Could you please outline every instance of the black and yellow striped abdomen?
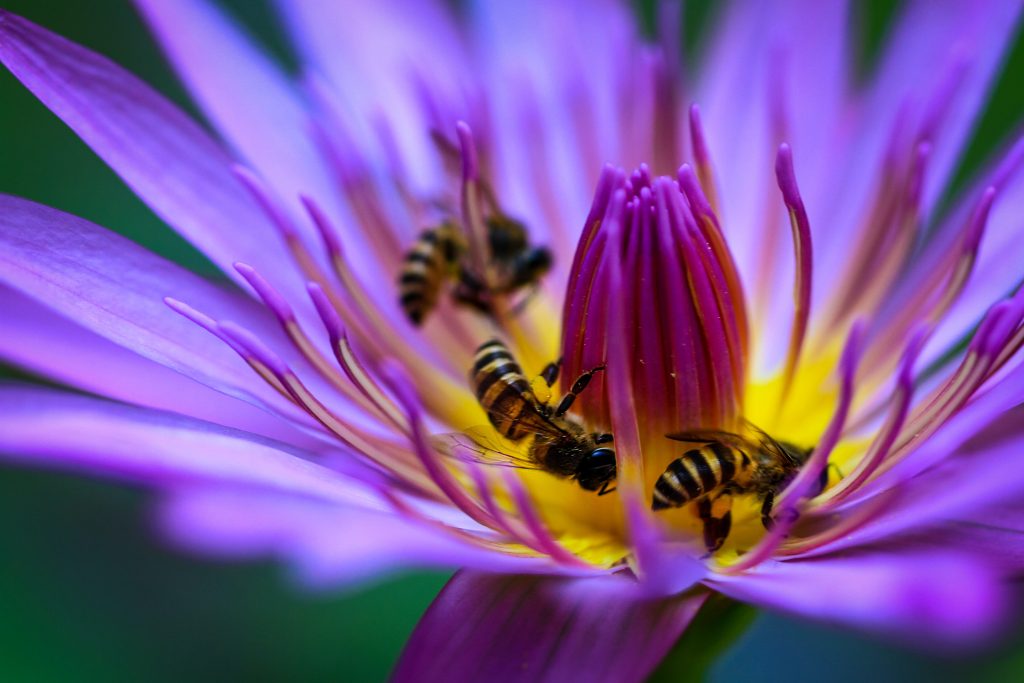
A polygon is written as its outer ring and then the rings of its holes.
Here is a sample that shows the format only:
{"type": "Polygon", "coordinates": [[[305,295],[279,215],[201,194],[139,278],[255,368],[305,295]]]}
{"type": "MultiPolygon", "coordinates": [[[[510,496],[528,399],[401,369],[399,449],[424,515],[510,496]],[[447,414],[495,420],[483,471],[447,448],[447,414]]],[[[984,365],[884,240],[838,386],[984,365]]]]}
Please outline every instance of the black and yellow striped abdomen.
{"type": "Polygon", "coordinates": [[[436,228],[423,232],[406,255],[404,259],[399,279],[400,303],[406,314],[413,323],[419,325],[430,311],[436,306],[442,286],[447,276],[454,272],[459,258],[460,246],[459,236],[455,227],[449,224],[444,224],[436,228]]]}
{"type": "Polygon", "coordinates": [[[730,483],[743,485],[749,477],[752,463],[749,454],[720,442],[712,442],[686,452],[670,464],[655,484],[652,507],[656,510],[671,507],[680,507],[730,483]]]}
{"type": "Polygon", "coordinates": [[[491,340],[480,346],[476,352],[470,376],[472,388],[479,402],[487,413],[492,424],[502,436],[515,441],[536,432],[537,422],[542,419],[537,410],[537,404],[529,382],[504,343],[498,340],[491,340]]]}

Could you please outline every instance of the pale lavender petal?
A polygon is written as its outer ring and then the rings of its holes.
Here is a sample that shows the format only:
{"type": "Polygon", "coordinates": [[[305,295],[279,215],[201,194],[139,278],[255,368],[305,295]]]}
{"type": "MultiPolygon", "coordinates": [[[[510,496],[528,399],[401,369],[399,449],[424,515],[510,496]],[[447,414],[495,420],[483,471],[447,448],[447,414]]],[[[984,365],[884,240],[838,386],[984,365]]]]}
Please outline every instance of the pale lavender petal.
{"type": "Polygon", "coordinates": [[[966,553],[986,558],[1000,570],[1017,579],[1024,575],[1024,507],[1019,500],[1002,501],[994,505],[981,504],[949,521],[944,521],[924,529],[917,529],[890,539],[878,547],[884,548],[915,546],[934,548],[956,547],[966,553]]]}
{"type": "MultiPolygon", "coordinates": [[[[338,215],[334,201],[338,194],[335,182],[322,154],[315,146],[311,132],[312,118],[297,89],[278,65],[218,8],[207,0],[179,0],[172,2],[157,0],[134,0],[191,94],[224,138],[290,205],[295,216],[302,216],[299,195],[313,196],[334,220],[338,215]]],[[[296,224],[307,228],[308,237],[314,236],[306,220],[296,224]]]]}
{"type": "Polygon", "coordinates": [[[770,561],[743,575],[720,578],[708,585],[728,596],[767,608],[829,623],[854,627],[894,636],[904,641],[933,647],[976,644],[996,633],[1008,603],[1008,595],[997,571],[973,558],[940,550],[917,553],[905,548],[902,553],[846,553],[817,558],[782,562],[770,561]]]}
{"type": "MultiPolygon", "coordinates": [[[[698,77],[694,99],[700,105],[706,138],[721,190],[721,219],[752,301],[768,306],[765,316],[787,317],[789,286],[766,289],[757,278],[763,262],[775,266],[773,282],[792,282],[792,264],[786,215],[772,175],[775,154],[781,142],[791,143],[812,226],[832,219],[832,207],[821,199],[828,171],[844,167],[832,152],[821,153],[838,145],[842,116],[849,100],[851,86],[849,68],[849,2],[786,2],[772,3],[730,3],[698,77]]],[[[781,361],[785,353],[785,335],[769,335],[756,347],[766,355],[756,360],[764,369],[781,361]]],[[[816,232],[827,226],[818,224],[816,232]]]]}
{"type": "MultiPolygon", "coordinates": [[[[1024,204],[1024,137],[1012,149],[1007,150],[1002,162],[986,173],[937,229],[940,234],[951,236],[961,232],[984,187],[990,184],[997,184],[997,190],[971,276],[958,298],[937,327],[924,352],[923,361],[929,362],[944,354],[974,328],[987,308],[994,302],[1005,296],[1020,283],[1022,276],[1019,242],[1022,224],[1020,207],[1024,204]]],[[[917,280],[910,278],[905,289],[912,289],[917,280]]],[[[894,307],[898,307],[901,300],[897,299],[894,307]]],[[[948,239],[941,244],[948,245],[948,239]]]]}
{"type": "MultiPolygon", "coordinates": [[[[828,193],[822,196],[819,214],[817,200],[810,201],[812,225],[818,215],[828,216],[827,229],[821,231],[817,244],[821,257],[816,280],[817,298],[832,292],[848,256],[849,235],[855,234],[871,195],[883,177],[885,149],[904,104],[910,106],[919,124],[924,111],[937,97],[958,66],[964,69],[961,79],[945,102],[950,108],[935,132],[926,175],[924,215],[930,215],[938,197],[950,181],[959,155],[967,143],[974,122],[985,103],[1021,11],[1019,3],[1009,0],[979,3],[968,0],[958,0],[937,6],[927,0],[908,1],[889,33],[876,73],[856,102],[857,122],[832,158],[844,158],[844,164],[834,164],[835,173],[827,178],[828,193]]],[[[904,133],[906,147],[913,145],[913,138],[904,133]]]]}
{"type": "Polygon", "coordinates": [[[9,384],[0,386],[0,451],[7,459],[37,466],[54,466],[125,479],[161,488],[213,484],[268,489],[285,494],[378,509],[384,505],[372,489],[381,476],[350,458],[343,472],[312,462],[313,455],[283,444],[232,429],[161,411],[151,410],[45,388],[9,384]]]}
{"type": "Polygon", "coordinates": [[[698,592],[663,600],[644,600],[633,580],[619,576],[585,579],[493,575],[464,571],[457,574],[441,592],[412,635],[392,677],[396,683],[414,681],[418,683],[478,681],[604,681],[622,683],[645,680],[682,633],[706,598],[706,593],[698,592]]]}
{"type": "MultiPolygon", "coordinates": [[[[949,102],[950,110],[941,119],[941,126],[935,138],[924,187],[924,205],[932,208],[946,187],[972,132],[973,125],[982,111],[1016,29],[1022,10],[1021,4],[1015,0],[991,0],[980,3],[969,0],[952,0],[939,7],[928,0],[910,1],[892,29],[876,76],[872,81],[871,92],[865,103],[867,116],[883,106],[892,111],[910,82],[919,87],[930,82],[937,83],[949,76],[949,71],[963,65],[965,73],[949,102]]],[[[936,86],[919,91],[926,93],[936,86]]]]}
{"type": "Polygon", "coordinates": [[[171,496],[159,511],[160,528],[183,548],[220,558],[243,559],[272,557],[287,561],[301,582],[316,588],[384,578],[387,573],[412,567],[450,568],[468,566],[500,571],[550,571],[550,565],[539,561],[513,558],[466,542],[436,526],[407,519],[389,511],[373,511],[365,508],[279,494],[268,490],[188,489],[171,496]]]}
{"type": "Polygon", "coordinates": [[[980,510],[999,509],[1024,498],[1024,469],[1014,464],[1024,450],[1024,410],[1017,408],[999,416],[982,412],[970,419],[957,418],[920,448],[920,453],[913,454],[906,467],[894,468],[883,481],[852,498],[857,502],[847,506],[846,514],[856,515],[861,507],[871,507],[875,497],[892,492],[883,512],[864,526],[823,548],[825,552],[879,542],[902,533],[908,533],[952,520],[969,519],[980,510]]]}
{"type": "Polygon", "coordinates": [[[1002,435],[1001,426],[1013,422],[1014,408],[1024,403],[1024,366],[1017,365],[998,382],[979,391],[969,404],[951,417],[931,437],[919,444],[890,469],[864,485],[850,496],[849,502],[863,501],[876,494],[898,486],[905,482],[939,466],[947,460],[960,460],[967,457],[964,453],[971,452],[984,458],[986,446],[1001,443],[1001,439],[985,435],[991,430],[993,435],[1002,435]]]}
{"type": "Polygon", "coordinates": [[[209,283],[181,267],[152,254],[124,238],[84,220],[17,198],[0,195],[0,281],[104,338],[218,390],[248,400],[281,407],[283,400],[217,339],[170,310],[162,300],[168,296],[183,299],[215,316],[231,319],[275,340],[283,335],[251,299],[209,283]]]}
{"type": "MultiPolygon", "coordinates": [[[[425,184],[436,178],[435,151],[430,143],[420,87],[425,81],[450,106],[461,101],[462,92],[468,85],[468,65],[472,64],[465,52],[462,38],[449,9],[436,0],[380,0],[373,2],[322,0],[278,0],[280,11],[291,31],[293,41],[309,71],[327,79],[347,108],[358,137],[372,137],[375,123],[382,117],[387,120],[415,180],[425,184]]],[[[452,112],[450,124],[467,117],[465,111],[452,112]]]]}
{"type": "Polygon", "coordinates": [[[0,310],[4,311],[3,332],[0,336],[0,359],[46,378],[83,390],[125,402],[177,413],[272,438],[318,452],[326,447],[324,440],[306,433],[290,422],[253,405],[208,387],[160,363],[152,361],[93,332],[10,288],[0,285],[0,310]]]}
{"type": "MultiPolygon", "coordinates": [[[[146,84],[107,59],[8,12],[0,10],[0,59],[35,95],[82,138],[114,170],[153,211],[195,245],[230,276],[240,280],[229,266],[240,259],[267,273],[293,271],[274,229],[230,170],[232,159],[202,128],[146,84]]],[[[302,296],[302,283],[296,278],[282,282],[298,301],[302,296]]]]}

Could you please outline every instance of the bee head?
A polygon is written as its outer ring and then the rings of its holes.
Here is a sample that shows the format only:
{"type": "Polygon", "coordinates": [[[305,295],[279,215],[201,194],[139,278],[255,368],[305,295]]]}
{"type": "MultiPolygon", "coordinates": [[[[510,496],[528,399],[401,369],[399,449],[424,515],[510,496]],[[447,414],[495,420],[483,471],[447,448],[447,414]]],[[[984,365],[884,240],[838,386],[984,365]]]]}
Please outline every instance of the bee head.
{"type": "Polygon", "coordinates": [[[579,462],[575,473],[575,477],[582,488],[589,491],[597,491],[616,478],[616,461],[614,449],[606,447],[598,447],[586,453],[579,462]]]}
{"type": "Polygon", "coordinates": [[[488,231],[489,244],[493,253],[499,258],[505,257],[516,254],[527,247],[527,230],[523,222],[504,216],[492,216],[486,220],[488,231]]]}
{"type": "Polygon", "coordinates": [[[551,268],[553,261],[551,253],[547,248],[543,247],[532,248],[522,256],[520,260],[520,269],[536,277],[545,273],[551,268]]]}

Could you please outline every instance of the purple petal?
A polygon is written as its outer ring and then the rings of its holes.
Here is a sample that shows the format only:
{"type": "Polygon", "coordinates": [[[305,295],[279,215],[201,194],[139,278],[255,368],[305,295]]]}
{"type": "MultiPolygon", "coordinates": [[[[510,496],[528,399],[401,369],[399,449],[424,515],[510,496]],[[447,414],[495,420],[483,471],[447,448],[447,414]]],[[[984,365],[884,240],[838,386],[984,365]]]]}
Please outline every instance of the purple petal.
{"type": "MultiPolygon", "coordinates": [[[[277,0],[281,11],[308,71],[327,79],[347,107],[360,138],[373,136],[375,120],[385,116],[416,179],[421,183],[437,178],[434,151],[425,133],[431,123],[424,119],[420,87],[425,81],[433,89],[439,89],[445,104],[460,103],[460,88],[468,84],[467,65],[472,63],[465,54],[463,40],[448,8],[434,0],[379,0],[375,2],[335,2],[328,0],[277,0]]],[[[466,118],[467,111],[453,111],[445,125],[453,125],[456,119],[466,118]]]]}
{"type": "Polygon", "coordinates": [[[222,558],[240,559],[275,557],[288,562],[302,583],[320,587],[384,578],[385,573],[413,566],[450,568],[468,566],[507,571],[535,571],[540,568],[528,560],[520,560],[461,541],[454,535],[443,532],[440,527],[416,522],[389,512],[260,490],[194,488],[174,494],[161,508],[159,520],[162,530],[185,549],[222,558]]]}
{"type": "MultiPolygon", "coordinates": [[[[257,403],[280,407],[284,401],[237,358],[223,343],[171,311],[162,301],[167,296],[184,299],[214,315],[229,318],[275,340],[282,335],[255,303],[245,297],[210,284],[186,270],[148,252],[128,240],[81,219],[17,198],[0,195],[0,281],[104,338],[225,393],[257,403]]],[[[107,380],[102,368],[80,368],[81,373],[95,369],[97,382],[107,380]]]]}
{"type": "Polygon", "coordinates": [[[916,545],[933,548],[944,548],[955,547],[966,553],[987,558],[995,567],[1018,579],[1024,572],[1024,508],[1019,500],[1002,501],[994,505],[981,504],[956,516],[956,519],[941,522],[926,529],[914,530],[891,539],[880,547],[890,547],[894,545],[916,545]]]}
{"type": "Polygon", "coordinates": [[[249,403],[233,398],[193,380],[160,363],[154,362],[77,324],[33,300],[6,287],[0,285],[0,308],[4,313],[3,332],[0,336],[0,359],[66,385],[121,401],[173,412],[272,438],[313,450],[322,450],[325,445],[322,439],[310,436],[293,424],[249,403]]]}
{"type": "Polygon", "coordinates": [[[886,505],[885,511],[863,527],[827,546],[827,552],[883,541],[897,534],[911,532],[955,519],[968,519],[979,511],[1010,504],[1024,497],[1024,468],[1011,465],[1024,449],[1024,427],[1020,426],[1023,414],[1020,408],[1007,412],[997,420],[983,405],[974,415],[970,409],[950,422],[948,427],[938,432],[914,454],[873,485],[869,484],[863,493],[851,497],[856,503],[847,506],[846,513],[856,515],[859,507],[871,507],[876,501],[876,496],[892,491],[897,495],[886,505]]]}
{"type": "MultiPolygon", "coordinates": [[[[328,206],[333,219],[338,213],[331,202],[337,195],[335,182],[310,134],[312,119],[295,88],[281,69],[213,4],[204,0],[180,0],[168,3],[157,0],[134,0],[137,6],[191,94],[228,143],[265,178],[281,197],[291,202],[293,213],[300,215],[299,194],[316,197],[321,206],[328,206]]],[[[302,228],[308,222],[297,223],[302,228]]]]}
{"type": "MultiPolygon", "coordinates": [[[[826,172],[845,165],[832,163],[835,157],[819,152],[836,146],[842,135],[843,115],[849,99],[849,2],[787,2],[770,3],[730,3],[701,70],[694,97],[701,107],[706,139],[721,189],[721,217],[723,226],[752,301],[771,306],[764,319],[788,318],[789,288],[774,286],[768,291],[756,276],[764,263],[780,264],[769,281],[793,282],[790,249],[785,233],[788,228],[772,175],[774,156],[781,142],[791,143],[812,226],[831,225],[831,206],[821,201],[826,172]]],[[[757,361],[763,365],[780,362],[785,354],[785,335],[769,335],[757,348],[780,340],[757,361]]]]}
{"type": "MultiPolygon", "coordinates": [[[[997,185],[997,189],[970,278],[931,338],[923,356],[924,362],[930,362],[946,353],[977,325],[987,307],[1017,287],[1021,278],[1021,265],[1018,251],[1021,227],[1020,208],[1024,203],[1024,139],[1019,139],[1015,146],[996,157],[999,161],[962,199],[956,207],[937,229],[939,235],[945,236],[947,240],[961,232],[968,217],[989,184],[997,185]]],[[[911,291],[919,278],[909,277],[904,288],[911,291]]],[[[943,247],[954,248],[942,240],[935,251],[938,255],[943,247]]],[[[922,258],[922,266],[927,266],[931,260],[922,258]]],[[[896,299],[894,309],[902,302],[896,299]]]]}
{"type": "MultiPolygon", "coordinates": [[[[274,229],[231,172],[231,159],[220,146],[194,122],[157,92],[107,59],[8,12],[0,10],[0,59],[20,81],[82,138],[113,169],[154,212],[211,258],[223,271],[240,280],[229,266],[240,259],[264,272],[291,271],[274,229]]],[[[301,282],[288,282],[298,300],[301,296],[301,282]]]]}
{"type": "Polygon", "coordinates": [[[310,454],[264,438],[174,414],[140,408],[79,395],[24,385],[0,385],[0,452],[12,459],[30,464],[66,467],[136,481],[160,488],[202,484],[258,487],[298,496],[367,507],[382,507],[382,503],[361,480],[376,481],[370,470],[351,460],[345,474],[310,461],[310,454]]]}
{"type": "Polygon", "coordinates": [[[765,607],[834,624],[839,624],[895,636],[903,640],[924,645],[970,645],[994,635],[1007,604],[1007,596],[998,573],[986,565],[965,556],[944,551],[918,552],[904,547],[903,552],[845,553],[819,558],[781,562],[771,561],[746,574],[715,580],[710,586],[730,597],[765,607]]]}
{"type": "MultiPolygon", "coordinates": [[[[816,290],[819,296],[832,292],[849,256],[850,235],[854,234],[885,167],[885,150],[902,107],[909,104],[916,123],[926,115],[922,110],[937,97],[959,63],[966,70],[947,101],[949,109],[933,137],[924,190],[923,213],[927,218],[950,181],[960,153],[968,141],[974,121],[984,106],[1021,11],[1019,3],[1007,0],[978,3],[966,0],[944,3],[940,8],[927,0],[908,2],[890,31],[875,76],[866,91],[859,96],[855,129],[826,158],[845,158],[849,163],[833,164],[834,173],[823,175],[825,192],[807,201],[813,225],[817,216],[828,216],[828,229],[821,232],[817,243],[821,254],[816,290]]],[[[916,138],[906,133],[904,144],[909,150],[916,138]]]]}
{"type": "Polygon", "coordinates": [[[466,681],[612,681],[620,683],[645,680],[693,618],[707,594],[699,593],[663,600],[644,600],[632,580],[617,576],[589,579],[492,575],[464,571],[457,574],[441,592],[412,635],[392,677],[396,683],[445,681],[455,683],[466,681]]]}

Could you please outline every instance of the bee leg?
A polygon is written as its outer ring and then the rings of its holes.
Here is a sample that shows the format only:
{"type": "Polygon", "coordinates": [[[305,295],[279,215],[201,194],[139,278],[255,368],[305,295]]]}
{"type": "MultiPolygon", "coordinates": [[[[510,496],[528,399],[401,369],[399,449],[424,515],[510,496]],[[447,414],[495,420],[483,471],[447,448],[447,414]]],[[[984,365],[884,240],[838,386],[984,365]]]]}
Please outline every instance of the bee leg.
{"type": "Polygon", "coordinates": [[[818,488],[814,494],[815,495],[821,494],[828,486],[830,475],[834,472],[838,480],[841,480],[844,476],[842,470],[836,465],[830,462],[823,470],[818,483],[818,488]]]}
{"type": "Polygon", "coordinates": [[[463,271],[452,295],[455,301],[460,304],[474,309],[486,315],[491,315],[493,311],[490,303],[486,297],[486,292],[482,284],[466,271],[463,271]]]}
{"type": "Polygon", "coordinates": [[[570,389],[562,399],[558,405],[554,413],[555,417],[560,417],[566,413],[572,405],[577,396],[586,388],[594,374],[605,369],[603,364],[585,372],[577,378],[570,389]]]}
{"type": "Polygon", "coordinates": [[[603,484],[597,495],[602,496],[613,492],[617,490],[617,488],[608,488],[612,482],[608,481],[603,484]]]}
{"type": "Polygon", "coordinates": [[[703,530],[704,542],[710,556],[720,549],[729,535],[731,528],[731,514],[732,498],[730,493],[724,492],[717,497],[713,501],[706,497],[698,501],[698,514],[704,525],[703,530]]]}
{"type": "Polygon", "coordinates": [[[562,359],[557,360],[548,364],[541,373],[541,377],[549,388],[552,387],[557,380],[559,372],[561,367],[562,359]]]}
{"type": "MultiPolygon", "coordinates": [[[[762,506],[761,515],[762,513],[762,524],[766,530],[771,530],[775,522],[773,515],[774,493],[770,493],[765,496],[762,506]]],[[[793,508],[786,508],[783,512],[787,522],[794,524],[800,514],[793,508]]]]}
{"type": "Polygon", "coordinates": [[[761,511],[761,518],[763,526],[766,530],[770,530],[774,524],[774,520],[772,517],[772,510],[774,503],[774,493],[768,493],[763,500],[761,511]]]}

